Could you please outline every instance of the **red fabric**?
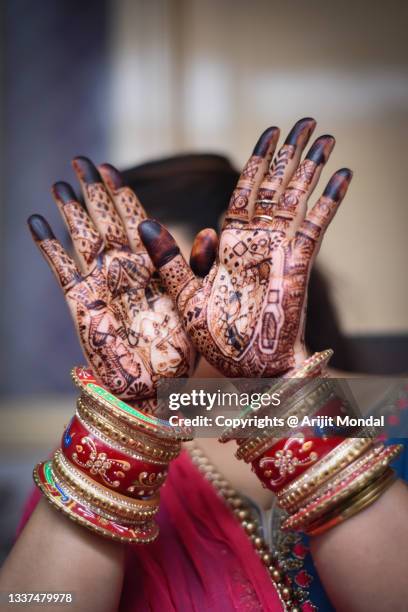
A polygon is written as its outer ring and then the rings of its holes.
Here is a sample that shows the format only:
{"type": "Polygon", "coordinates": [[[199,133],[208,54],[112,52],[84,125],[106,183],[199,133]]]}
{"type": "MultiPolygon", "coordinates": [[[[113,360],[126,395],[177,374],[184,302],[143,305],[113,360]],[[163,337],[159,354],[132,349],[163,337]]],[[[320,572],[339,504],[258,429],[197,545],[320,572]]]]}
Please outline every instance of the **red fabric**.
{"type": "MultiPolygon", "coordinates": [[[[161,490],[161,504],[158,518],[160,533],[158,540],[150,545],[128,545],[124,584],[120,608],[120,612],[151,611],[156,612],[249,611],[281,612],[283,608],[269,575],[256,554],[244,530],[209,482],[205,480],[191,461],[187,453],[183,452],[180,457],[171,464],[168,480],[161,490]]],[[[39,491],[35,491],[29,499],[20,526],[20,530],[28,519],[40,497],[39,491]]]]}

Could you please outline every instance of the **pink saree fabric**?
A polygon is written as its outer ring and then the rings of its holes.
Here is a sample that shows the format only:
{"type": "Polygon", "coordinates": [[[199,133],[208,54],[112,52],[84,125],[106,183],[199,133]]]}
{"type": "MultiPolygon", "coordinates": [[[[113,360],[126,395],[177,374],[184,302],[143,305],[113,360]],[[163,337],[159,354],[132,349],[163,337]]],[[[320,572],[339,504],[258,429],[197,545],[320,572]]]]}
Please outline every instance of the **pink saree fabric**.
{"type": "MultiPolygon", "coordinates": [[[[124,582],[120,607],[120,612],[191,612],[214,611],[281,612],[284,608],[265,568],[256,554],[244,530],[212,486],[193,465],[188,454],[184,451],[179,458],[172,463],[167,483],[162,488],[161,503],[158,519],[160,526],[160,534],[157,541],[148,545],[128,545],[124,582]]],[[[41,496],[37,489],[32,494],[27,504],[20,526],[21,530],[41,496]]]]}

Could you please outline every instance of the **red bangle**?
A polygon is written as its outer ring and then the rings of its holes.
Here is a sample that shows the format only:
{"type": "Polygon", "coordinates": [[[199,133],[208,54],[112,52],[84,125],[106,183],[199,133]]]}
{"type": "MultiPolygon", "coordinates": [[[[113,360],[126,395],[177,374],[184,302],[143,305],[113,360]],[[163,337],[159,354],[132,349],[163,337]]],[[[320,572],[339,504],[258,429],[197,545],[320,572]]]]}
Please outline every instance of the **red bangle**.
{"type": "Polygon", "coordinates": [[[191,439],[191,431],[185,428],[173,426],[168,422],[143,412],[124,402],[99,385],[90,371],[85,368],[75,368],[72,374],[75,383],[82,392],[77,404],[77,411],[66,428],[61,441],[61,448],[56,451],[52,460],[40,463],[34,469],[34,480],[50,503],[74,521],[101,535],[125,542],[150,542],[158,536],[158,527],[153,518],[159,507],[159,489],[167,475],[169,462],[179,454],[182,440],[191,439]]]}
{"type": "Polygon", "coordinates": [[[112,446],[112,442],[108,443],[102,439],[96,429],[92,431],[80,419],[78,415],[74,415],[64,433],[61,442],[61,448],[65,457],[80,470],[100,484],[124,495],[132,497],[146,497],[152,495],[163,483],[167,475],[167,463],[147,459],[137,454],[130,452],[126,453],[112,446]]]}
{"type": "Polygon", "coordinates": [[[268,449],[259,457],[252,462],[252,468],[265,487],[276,493],[293,481],[326,455],[342,442],[346,439],[342,437],[317,438],[311,430],[309,434],[302,433],[290,438],[280,439],[268,449]]]}

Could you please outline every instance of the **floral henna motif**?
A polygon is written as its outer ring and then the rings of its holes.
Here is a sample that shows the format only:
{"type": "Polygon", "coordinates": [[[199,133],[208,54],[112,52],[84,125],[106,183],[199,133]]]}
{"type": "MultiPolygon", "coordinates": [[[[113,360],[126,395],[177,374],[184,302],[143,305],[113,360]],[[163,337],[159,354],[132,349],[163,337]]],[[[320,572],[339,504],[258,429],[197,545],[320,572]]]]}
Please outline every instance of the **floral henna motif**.
{"type": "Polygon", "coordinates": [[[96,167],[87,158],[76,158],[74,165],[81,182],[90,218],[85,208],[76,201],[72,188],[64,183],[57,183],[52,191],[70,232],[82,271],[78,268],[56,239],[45,220],[37,215],[30,218],[29,223],[33,236],[52,268],[65,292],[66,298],[76,325],[82,347],[97,377],[111,392],[128,401],[144,400],[144,409],[156,410],[155,389],[159,378],[191,375],[195,354],[172,301],[155,275],[153,265],[135,229],[136,223],[147,216],[137,199],[129,189],[118,184],[121,175],[111,166],[105,165],[103,169],[104,179],[111,178],[107,189],[96,167]]]}
{"type": "MultiPolygon", "coordinates": [[[[323,195],[308,213],[305,207],[334,144],[332,136],[321,137],[314,143],[304,161],[300,163],[300,156],[314,125],[313,120],[307,119],[299,122],[288,138],[282,155],[271,171],[265,168],[265,177],[258,175],[252,187],[251,199],[266,184],[271,185],[271,175],[275,177],[273,200],[282,191],[273,219],[235,219],[230,223],[231,202],[217,250],[217,242],[207,229],[202,231],[196,240],[191,259],[193,270],[202,272],[199,252],[200,244],[206,244],[205,261],[215,261],[203,280],[194,276],[168,232],[156,222],[146,220],[139,227],[140,235],[167,289],[183,318],[185,327],[198,350],[222,373],[231,377],[277,376],[286,372],[305,359],[304,328],[307,286],[311,267],[326,229],[344,196],[351,178],[351,172],[346,169],[338,171],[329,182],[323,195]],[[293,160],[297,160],[297,167],[293,167],[293,160]],[[292,164],[290,173],[287,165],[292,164]]],[[[240,194],[242,182],[246,177],[241,176],[237,189],[240,194]]],[[[247,164],[244,172],[253,171],[254,166],[247,164]]]]}

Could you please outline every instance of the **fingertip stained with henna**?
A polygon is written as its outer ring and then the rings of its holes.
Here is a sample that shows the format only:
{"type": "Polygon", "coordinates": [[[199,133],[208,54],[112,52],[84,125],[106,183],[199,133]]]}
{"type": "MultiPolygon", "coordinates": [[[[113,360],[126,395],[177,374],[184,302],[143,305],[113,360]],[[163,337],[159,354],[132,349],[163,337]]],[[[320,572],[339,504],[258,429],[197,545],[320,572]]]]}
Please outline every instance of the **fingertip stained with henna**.
{"type": "Polygon", "coordinates": [[[90,159],[84,156],[78,156],[73,159],[72,164],[76,172],[81,180],[88,184],[97,183],[101,183],[102,181],[101,177],[97,169],[90,159]]]}
{"type": "Polygon", "coordinates": [[[54,240],[55,236],[49,224],[43,216],[37,214],[33,214],[28,218],[27,222],[34,239],[41,241],[49,239],[50,240],[54,240]]]}
{"type": "Polygon", "coordinates": [[[64,205],[77,200],[75,193],[73,189],[70,184],[65,182],[59,181],[52,186],[52,193],[54,197],[58,200],[64,205]]]}
{"type": "Polygon", "coordinates": [[[158,222],[152,219],[148,219],[141,222],[138,228],[139,234],[156,268],[160,268],[173,259],[180,251],[175,241],[168,231],[158,222]]]}
{"type": "Polygon", "coordinates": [[[98,167],[101,174],[105,182],[113,192],[123,187],[123,181],[121,173],[112,165],[108,163],[104,163],[98,167]]]}
{"type": "Polygon", "coordinates": [[[351,170],[347,168],[343,168],[335,173],[335,174],[330,180],[324,191],[323,196],[327,197],[335,201],[340,201],[344,196],[350,182],[352,178],[353,174],[351,170]]]}
{"type": "Polygon", "coordinates": [[[311,147],[305,158],[313,162],[317,165],[325,164],[335,144],[335,140],[333,136],[329,135],[323,135],[316,140],[311,147]]]}
{"type": "Polygon", "coordinates": [[[266,156],[271,143],[273,139],[277,137],[279,133],[279,128],[273,126],[268,128],[262,133],[257,142],[253,150],[252,156],[264,157],[266,156]]]}
{"type": "Polygon", "coordinates": [[[293,127],[289,133],[284,143],[286,145],[295,145],[299,144],[302,140],[306,141],[310,136],[316,125],[316,121],[310,117],[305,117],[307,118],[300,119],[293,127]]]}

